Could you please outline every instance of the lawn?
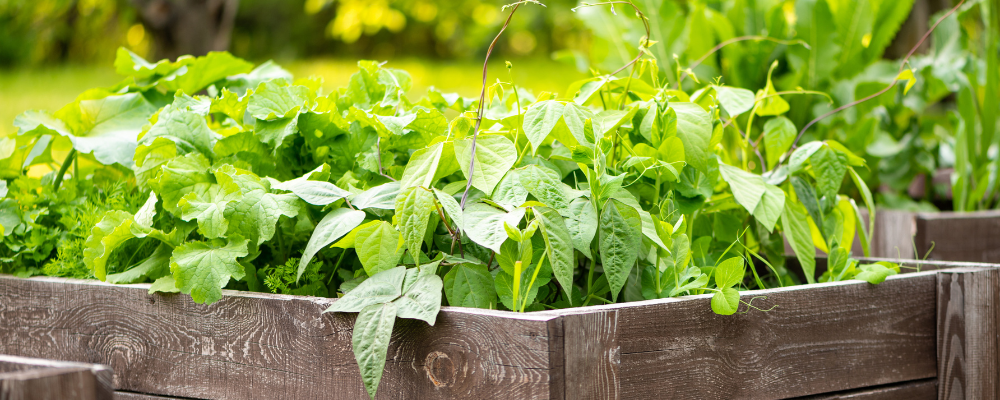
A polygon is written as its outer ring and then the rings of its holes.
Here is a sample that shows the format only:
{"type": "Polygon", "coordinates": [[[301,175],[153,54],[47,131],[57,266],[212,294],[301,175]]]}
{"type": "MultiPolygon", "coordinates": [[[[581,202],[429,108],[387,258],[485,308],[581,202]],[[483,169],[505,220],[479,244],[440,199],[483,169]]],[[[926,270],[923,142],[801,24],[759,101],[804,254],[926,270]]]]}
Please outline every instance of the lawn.
{"type": "MultiPolygon", "coordinates": [[[[72,100],[86,89],[113,84],[119,80],[110,63],[106,65],[54,67],[0,71],[0,136],[10,135],[16,131],[12,124],[15,117],[24,111],[33,109],[56,110],[72,100]]],[[[404,59],[390,62],[386,66],[407,70],[413,77],[412,94],[416,95],[431,86],[468,96],[477,96],[481,82],[481,64],[470,62],[431,62],[419,59],[404,59]]],[[[586,76],[567,65],[544,59],[514,61],[513,75],[516,84],[540,90],[556,92],[564,91],[571,82],[586,76]]],[[[324,87],[329,90],[346,85],[350,77],[356,70],[356,63],[352,61],[331,59],[317,59],[280,63],[297,77],[320,76],[324,78],[324,87]]],[[[502,58],[496,58],[490,65],[489,83],[495,82],[497,78],[508,80],[507,72],[502,58]]]]}

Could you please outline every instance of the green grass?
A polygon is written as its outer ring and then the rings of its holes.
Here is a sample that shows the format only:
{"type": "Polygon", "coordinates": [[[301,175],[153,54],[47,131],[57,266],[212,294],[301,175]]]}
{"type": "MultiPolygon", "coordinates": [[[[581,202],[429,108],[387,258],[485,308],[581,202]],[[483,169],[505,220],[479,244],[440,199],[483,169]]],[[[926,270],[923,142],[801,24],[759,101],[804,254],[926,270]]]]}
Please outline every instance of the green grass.
{"type": "MultiPolygon", "coordinates": [[[[54,111],[68,103],[86,89],[111,85],[120,80],[110,63],[99,66],[69,66],[6,71],[0,70],[0,137],[16,132],[12,124],[16,116],[27,110],[38,109],[54,111]]],[[[447,62],[416,59],[404,59],[389,62],[386,66],[407,70],[413,77],[412,97],[417,98],[429,87],[433,86],[447,92],[456,92],[469,97],[478,96],[482,79],[482,64],[466,62],[447,62]]],[[[513,79],[518,86],[530,87],[537,91],[564,92],[570,83],[587,76],[566,65],[543,59],[513,61],[513,79]]],[[[319,59],[285,62],[279,62],[297,77],[320,76],[324,78],[324,87],[329,90],[348,85],[349,77],[357,70],[356,61],[328,59],[319,59]]],[[[488,83],[492,84],[499,78],[507,82],[508,77],[503,58],[497,57],[490,63],[488,83]]]]}

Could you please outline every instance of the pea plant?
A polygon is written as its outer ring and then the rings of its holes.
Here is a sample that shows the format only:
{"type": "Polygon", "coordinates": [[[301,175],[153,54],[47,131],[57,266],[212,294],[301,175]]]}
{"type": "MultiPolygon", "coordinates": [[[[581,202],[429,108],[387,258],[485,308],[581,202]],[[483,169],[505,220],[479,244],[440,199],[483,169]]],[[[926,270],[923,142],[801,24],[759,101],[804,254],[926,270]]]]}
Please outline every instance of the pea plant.
{"type": "MultiPolygon", "coordinates": [[[[711,295],[711,309],[722,316],[759,309],[740,298],[740,290],[853,279],[877,283],[900,270],[892,263],[862,264],[851,258],[850,247],[858,236],[866,253],[875,215],[872,198],[857,172],[866,162],[835,140],[800,142],[794,125],[784,114],[790,107],[770,82],[758,92],[701,80],[689,69],[664,72],[699,83],[693,91],[668,84],[649,50],[656,43],[642,38],[635,58],[617,71],[574,82],[562,95],[518,87],[509,75],[488,86],[486,72],[479,100],[430,89],[416,101],[410,97],[412,80],[406,72],[363,60],[347,86],[327,93],[318,78],[296,79],[271,61],[256,67],[225,52],[151,63],[121,48],[114,66],[126,79],[114,87],[89,90],[58,112],[30,111],[17,118],[18,136],[3,139],[0,172],[15,195],[0,202],[5,254],[16,254],[39,233],[77,244],[78,253],[39,251],[31,263],[75,266],[77,274],[115,283],[151,282],[150,292],[180,292],[203,304],[220,300],[222,288],[339,297],[325,312],[358,313],[351,341],[367,392],[375,397],[396,318],[418,319],[433,325],[442,305],[523,312],[692,295],[711,295]],[[861,219],[856,201],[840,193],[846,175],[858,186],[870,219],[861,219]],[[786,267],[783,240],[789,241],[802,270],[786,267]],[[816,276],[816,248],[830,255],[827,270],[816,276]],[[99,215],[82,228],[72,220],[83,208],[99,215]],[[37,179],[28,172],[40,166],[52,171],[37,179]],[[118,182],[117,187],[94,186],[96,182],[118,182]]],[[[33,273],[6,261],[4,272],[33,273]]],[[[534,0],[511,4],[507,22],[518,8],[534,0]]]]}

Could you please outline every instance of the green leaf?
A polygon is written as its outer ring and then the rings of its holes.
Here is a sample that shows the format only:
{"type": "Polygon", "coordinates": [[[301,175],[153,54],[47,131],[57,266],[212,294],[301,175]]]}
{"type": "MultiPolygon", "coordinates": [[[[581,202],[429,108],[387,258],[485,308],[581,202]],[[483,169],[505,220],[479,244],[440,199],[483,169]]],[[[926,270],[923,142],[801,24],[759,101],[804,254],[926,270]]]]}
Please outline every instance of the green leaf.
{"type": "Polygon", "coordinates": [[[185,293],[189,293],[194,301],[202,304],[213,303],[221,298],[221,289],[232,279],[242,279],[244,275],[244,268],[237,262],[238,258],[248,256],[248,240],[234,237],[227,240],[225,245],[196,241],[186,243],[175,248],[170,261],[170,268],[178,289],[185,293]]]}
{"type": "Polygon", "coordinates": [[[394,303],[372,304],[361,310],[355,323],[352,335],[352,345],[365,387],[371,399],[374,399],[382,377],[393,327],[398,310],[394,303]]]}
{"type": "Polygon", "coordinates": [[[872,264],[862,264],[858,266],[861,272],[856,275],[855,279],[867,281],[872,284],[880,284],[889,276],[898,274],[897,270],[889,268],[884,264],[890,264],[886,262],[880,262],[872,264]]]}
{"type": "Polygon", "coordinates": [[[452,268],[444,278],[444,291],[451,306],[493,309],[497,308],[497,295],[492,276],[484,264],[459,264],[452,268]]]}
{"type": "Polygon", "coordinates": [[[275,233],[275,226],[281,216],[292,218],[298,215],[300,204],[296,196],[289,194],[276,194],[270,193],[268,185],[258,177],[250,172],[238,170],[228,166],[219,169],[216,175],[223,173],[231,176],[235,184],[240,187],[243,198],[226,208],[225,216],[230,222],[227,234],[245,236],[257,245],[271,239],[275,233]]]}
{"type": "Polygon", "coordinates": [[[750,110],[754,106],[755,100],[755,94],[750,90],[725,86],[713,86],[717,94],[717,98],[720,104],[731,117],[735,117],[750,110]]]}
{"type": "Polygon", "coordinates": [[[525,208],[518,208],[508,212],[504,211],[483,203],[474,203],[467,206],[463,214],[464,231],[473,242],[499,253],[502,244],[507,238],[504,223],[514,226],[518,226],[525,213],[525,208]]]}
{"type": "Polygon", "coordinates": [[[219,135],[213,132],[208,126],[204,117],[196,113],[167,106],[159,114],[156,122],[139,140],[139,144],[149,145],[153,143],[156,138],[165,138],[174,142],[180,154],[195,152],[200,153],[206,157],[210,157],[214,154],[212,150],[219,135]]]}
{"type": "Polygon", "coordinates": [[[207,115],[210,111],[212,101],[213,100],[206,96],[191,96],[181,91],[179,91],[174,94],[174,101],[171,106],[181,109],[191,111],[203,116],[207,115]]]}
{"type": "Polygon", "coordinates": [[[295,117],[300,111],[307,106],[312,96],[310,89],[304,86],[287,86],[278,81],[261,83],[250,97],[246,110],[255,118],[261,120],[270,120],[295,117]]]}
{"type": "Polygon", "coordinates": [[[739,293],[736,289],[730,288],[725,288],[714,294],[711,299],[711,308],[716,314],[723,315],[732,315],[738,310],[739,302],[739,293]]]}
{"type": "Polygon", "coordinates": [[[527,200],[528,192],[521,182],[520,174],[519,170],[509,170],[499,182],[492,194],[491,199],[496,203],[509,209],[522,205],[527,200]]]}
{"type": "Polygon", "coordinates": [[[400,192],[400,184],[397,182],[392,182],[383,184],[367,190],[355,196],[352,200],[352,204],[359,209],[372,209],[395,210],[396,199],[400,192]]]}
{"type": "Polygon", "coordinates": [[[8,236],[14,233],[14,230],[20,225],[22,220],[20,208],[16,199],[5,199],[0,202],[0,232],[2,232],[3,236],[8,236]]]}
{"type": "Polygon", "coordinates": [[[823,142],[810,142],[797,148],[791,155],[789,159],[789,174],[793,174],[801,169],[806,161],[823,146],[823,142]]]}
{"type": "Polygon", "coordinates": [[[107,274],[106,264],[112,252],[119,246],[128,240],[134,238],[131,228],[133,222],[132,215],[126,211],[114,210],[106,213],[98,224],[92,228],[91,232],[86,241],[84,253],[84,262],[88,269],[92,270],[98,279],[104,281],[107,274]]]}
{"type": "Polygon", "coordinates": [[[381,124],[384,128],[383,135],[390,135],[400,136],[404,135],[404,129],[412,123],[416,118],[416,114],[411,114],[404,116],[391,116],[375,115],[375,117],[381,124]]]}
{"type": "MultiPolygon", "coordinates": [[[[433,327],[441,306],[443,283],[441,277],[433,273],[423,273],[428,270],[425,266],[432,266],[436,269],[438,262],[419,267],[419,274],[415,281],[409,285],[404,281],[402,296],[393,301],[398,307],[398,317],[402,318],[423,320],[433,327]]],[[[415,270],[411,268],[408,272],[415,270]]]]}
{"type": "Polygon", "coordinates": [[[458,164],[453,161],[455,148],[452,142],[438,142],[413,153],[407,163],[400,181],[401,189],[407,189],[412,187],[421,186],[430,189],[438,179],[451,174],[458,169],[458,164]]]}
{"type": "Polygon", "coordinates": [[[744,265],[744,260],[740,257],[732,257],[723,261],[716,267],[715,272],[714,280],[717,288],[722,289],[733,287],[741,283],[745,274],[744,265]]]}
{"type": "Polygon", "coordinates": [[[520,181],[526,190],[541,202],[547,206],[557,209],[564,209],[568,207],[574,196],[570,194],[570,187],[560,180],[559,173],[548,168],[535,165],[529,165],[519,171],[520,181]]]}
{"type": "Polygon", "coordinates": [[[186,71],[172,79],[166,79],[159,81],[170,93],[179,89],[186,93],[197,93],[211,84],[230,76],[250,72],[253,68],[253,64],[237,58],[226,52],[209,52],[206,56],[198,57],[188,65],[186,71]]]}
{"type": "Polygon", "coordinates": [[[592,122],[594,133],[597,139],[605,137],[611,132],[615,130],[628,121],[636,114],[638,107],[631,107],[627,110],[609,110],[601,111],[593,117],[592,122]]]}
{"type": "Polygon", "coordinates": [[[593,259],[591,252],[591,245],[598,229],[598,217],[597,212],[590,200],[585,198],[576,198],[569,205],[568,212],[564,215],[566,228],[569,232],[574,248],[582,253],[587,257],[593,259]]]}
{"type": "MultiPolygon", "coordinates": [[[[874,234],[876,215],[875,203],[873,202],[872,195],[867,185],[853,168],[849,167],[848,169],[852,179],[861,194],[867,208],[869,221],[868,222],[868,229],[866,233],[868,237],[875,238],[874,234]]],[[[870,250],[868,245],[864,245],[864,255],[868,258],[870,250]]],[[[864,230],[862,227],[863,234],[865,234],[864,230]]]]}
{"type": "Polygon", "coordinates": [[[122,76],[140,78],[138,79],[147,78],[156,75],[166,75],[184,65],[189,64],[195,60],[191,58],[179,58],[175,64],[166,59],[161,60],[154,64],[148,62],[141,57],[123,47],[119,47],[116,54],[116,58],[114,64],[117,73],[122,76]]]}
{"type": "Polygon", "coordinates": [[[436,109],[430,109],[418,106],[413,109],[415,119],[407,127],[418,132],[428,141],[438,136],[446,136],[448,132],[448,120],[441,112],[436,109]]]}
{"type": "Polygon", "coordinates": [[[809,216],[800,204],[791,201],[787,201],[781,216],[781,221],[784,232],[802,268],[808,283],[815,283],[815,250],[809,226],[807,220],[809,216]]]}
{"type": "Polygon", "coordinates": [[[413,187],[402,191],[396,201],[396,216],[398,226],[411,256],[419,264],[419,256],[421,252],[421,248],[428,227],[430,214],[436,211],[434,195],[427,189],[420,187],[413,187]]]}
{"type": "Polygon", "coordinates": [[[770,66],[767,77],[767,83],[764,90],[757,90],[756,97],[759,102],[756,112],[757,116],[775,116],[783,114],[789,110],[789,104],[780,95],[776,95],[777,91],[774,87],[772,80],[772,76],[773,70],[779,65],[776,59],[770,66]]]}
{"type": "Polygon", "coordinates": [[[642,232],[645,237],[662,249],[667,250],[669,249],[662,240],[656,230],[656,225],[659,221],[654,220],[650,213],[634,205],[633,206],[639,214],[642,222],[642,232]]]}
{"type": "Polygon", "coordinates": [[[305,271],[309,263],[318,251],[336,241],[361,224],[365,217],[365,212],[356,210],[352,210],[345,208],[339,208],[330,212],[318,223],[311,236],[304,250],[299,265],[296,279],[298,280],[305,271]]]}
{"type": "Polygon", "coordinates": [[[284,143],[286,138],[295,135],[298,131],[298,118],[294,116],[290,117],[274,119],[275,120],[256,120],[253,130],[256,137],[263,143],[269,146],[272,150],[271,154],[276,154],[284,143]]]}
{"type": "Polygon", "coordinates": [[[759,204],[767,189],[766,185],[762,177],[760,176],[726,164],[719,164],[719,170],[723,179],[729,184],[735,198],[736,202],[743,206],[748,212],[753,213],[759,204]]]}
{"type": "Polygon", "coordinates": [[[461,231],[464,227],[463,212],[459,203],[454,197],[438,189],[433,189],[436,198],[447,216],[451,218],[454,223],[451,228],[461,231]]]}
{"type": "Polygon", "coordinates": [[[301,177],[272,185],[273,189],[290,191],[303,200],[310,204],[317,205],[327,205],[350,195],[351,193],[338,187],[331,183],[324,180],[310,180],[309,178],[312,174],[323,170],[324,166],[321,166],[301,177]]]}
{"type": "Polygon", "coordinates": [[[400,266],[376,274],[366,279],[335,302],[323,312],[359,312],[369,306],[391,302],[401,296],[403,284],[406,273],[406,267],[400,266]]]}
{"type": "Polygon", "coordinates": [[[69,137],[75,149],[82,153],[92,153],[99,162],[106,165],[117,163],[127,167],[132,166],[137,142],[137,137],[148,123],[149,117],[158,110],[139,93],[128,93],[99,99],[81,100],[65,108],[73,110],[67,115],[68,125],[44,112],[27,112],[18,117],[15,124],[24,132],[34,129],[41,125],[61,135],[69,137]]]}
{"type": "Polygon", "coordinates": [[[790,65],[799,77],[798,84],[804,87],[818,87],[821,82],[831,78],[836,68],[853,68],[854,66],[842,65],[838,62],[841,49],[841,38],[829,6],[825,0],[804,0],[795,3],[795,12],[797,19],[795,30],[798,36],[802,38],[808,46],[790,46],[788,50],[788,57],[790,65]]]}
{"type": "Polygon", "coordinates": [[[389,223],[382,220],[370,225],[360,227],[356,233],[356,244],[357,254],[366,272],[370,276],[382,271],[396,267],[405,250],[402,235],[389,223]]]}
{"type": "Polygon", "coordinates": [[[547,100],[531,105],[528,109],[524,116],[523,129],[535,152],[544,142],[555,127],[559,120],[563,116],[564,105],[558,101],[552,100],[547,100]]]}
{"type": "Polygon", "coordinates": [[[834,199],[839,191],[848,167],[846,157],[842,154],[832,149],[828,146],[824,146],[819,149],[810,157],[810,161],[813,166],[813,170],[816,177],[819,195],[824,196],[830,199],[834,199]]]}
{"type": "Polygon", "coordinates": [[[574,255],[573,240],[563,218],[556,210],[546,207],[536,207],[534,215],[540,222],[549,262],[555,277],[566,294],[572,306],[572,294],[574,274],[576,265],[574,255]]]}
{"type": "Polygon", "coordinates": [[[769,232],[773,231],[775,225],[781,215],[786,198],[784,191],[778,187],[770,184],[766,184],[766,190],[755,210],[751,213],[769,232]]]}
{"type": "Polygon", "coordinates": [[[609,199],[602,209],[599,227],[599,247],[602,264],[612,292],[612,299],[616,298],[624,285],[639,255],[642,235],[641,231],[642,227],[640,216],[634,208],[614,199],[609,199]]]}
{"type": "MultiPolygon", "coordinates": [[[[176,286],[175,278],[171,275],[165,275],[155,280],[151,285],[148,291],[148,294],[161,293],[180,293],[181,291],[176,286]]],[[[168,265],[169,263],[169,256],[168,258],[168,265]]],[[[169,264],[168,267],[169,270],[169,264]]]]}
{"type": "Polygon", "coordinates": [[[178,205],[182,211],[181,218],[185,221],[198,220],[199,232],[207,238],[218,238],[225,235],[229,226],[229,220],[225,218],[225,212],[229,204],[239,201],[243,197],[240,189],[229,177],[223,174],[217,174],[220,184],[201,183],[194,186],[194,190],[181,198],[178,205]]]}
{"type": "Polygon", "coordinates": [[[105,281],[109,283],[118,284],[129,284],[142,282],[148,279],[157,281],[162,278],[168,276],[170,277],[169,282],[175,293],[179,291],[173,287],[174,283],[173,277],[170,274],[170,260],[173,248],[165,243],[161,243],[150,256],[137,265],[123,272],[112,274],[107,274],[105,281]]]}
{"type": "Polygon", "coordinates": [[[793,189],[799,201],[805,208],[809,215],[817,226],[821,227],[825,226],[824,216],[820,209],[821,207],[813,187],[809,185],[805,179],[795,176],[790,179],[793,189]]]}
{"type": "Polygon", "coordinates": [[[582,145],[592,149],[594,140],[592,131],[589,138],[586,131],[586,120],[595,118],[593,112],[589,109],[575,103],[567,103],[563,110],[563,120],[573,139],[566,138],[571,142],[575,139],[575,143],[563,143],[568,146],[577,145],[582,145]]]}
{"type": "Polygon", "coordinates": [[[695,103],[670,103],[670,108],[675,111],[677,118],[677,135],[683,143],[685,158],[687,163],[700,172],[708,174],[708,158],[711,150],[708,145],[712,135],[712,124],[710,115],[700,106],[695,103]]]}
{"type": "Polygon", "coordinates": [[[763,140],[768,168],[773,169],[783,154],[788,151],[796,135],[796,130],[794,124],[788,119],[782,116],[778,116],[767,121],[764,126],[764,140],[763,140]]]}
{"type": "Polygon", "coordinates": [[[198,153],[192,153],[184,156],[175,158],[161,166],[159,176],[147,183],[163,198],[163,208],[175,214],[180,214],[179,201],[186,195],[193,192],[198,184],[212,183],[212,176],[207,172],[210,167],[209,161],[202,155],[198,153]]]}
{"type": "Polygon", "coordinates": [[[227,77],[227,83],[228,89],[237,94],[245,94],[248,90],[256,88],[262,83],[268,81],[282,81],[289,83],[293,81],[293,75],[270,60],[261,64],[248,73],[232,75],[227,77]]]}
{"type": "Polygon", "coordinates": [[[866,61],[881,59],[885,49],[896,37],[901,25],[907,20],[913,8],[914,0],[900,0],[896,1],[883,1],[878,3],[878,10],[875,17],[875,22],[872,26],[871,39],[869,45],[864,49],[866,61]]]}
{"type": "MultiPolygon", "coordinates": [[[[481,135],[477,137],[475,160],[473,167],[472,185],[486,193],[492,193],[504,174],[513,166],[517,159],[517,150],[512,142],[503,135],[481,135]]],[[[454,141],[454,152],[462,173],[468,179],[468,166],[470,162],[472,138],[454,141]]]]}
{"type": "Polygon", "coordinates": [[[135,163],[133,170],[137,182],[140,187],[144,188],[148,187],[148,181],[156,177],[160,170],[160,167],[168,162],[177,156],[177,149],[173,141],[166,138],[157,138],[148,144],[139,145],[136,150],[134,159],[135,163]]]}

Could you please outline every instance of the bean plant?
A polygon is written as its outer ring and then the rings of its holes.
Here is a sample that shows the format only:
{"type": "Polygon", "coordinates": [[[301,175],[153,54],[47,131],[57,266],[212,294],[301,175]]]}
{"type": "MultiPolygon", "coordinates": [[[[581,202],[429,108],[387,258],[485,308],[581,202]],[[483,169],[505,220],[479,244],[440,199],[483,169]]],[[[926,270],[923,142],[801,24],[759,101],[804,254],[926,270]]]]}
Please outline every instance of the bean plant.
{"type": "Polygon", "coordinates": [[[856,278],[876,284],[900,270],[892,263],[860,264],[849,252],[857,236],[867,251],[875,214],[873,199],[858,174],[866,162],[835,140],[799,142],[795,125],[783,115],[790,107],[771,82],[756,92],[697,77],[692,71],[662,71],[649,49],[656,45],[646,37],[639,40],[637,57],[614,73],[597,72],[559,94],[520,88],[510,74],[485,85],[478,100],[431,89],[413,98],[411,75],[378,62],[361,61],[347,86],[327,92],[318,78],[297,79],[271,61],[255,67],[224,52],[152,63],[120,48],[114,68],[126,78],[114,87],[91,89],[57,112],[29,111],[15,119],[19,134],[0,141],[4,199],[0,202],[4,271],[26,275],[66,270],[112,283],[151,282],[150,292],[180,292],[200,303],[218,302],[226,289],[338,297],[326,312],[358,313],[351,341],[365,386],[372,398],[378,388],[395,319],[418,319],[433,325],[442,305],[522,312],[706,294],[716,314],[766,312],[741,299],[740,291],[856,278]],[[861,219],[858,201],[842,194],[846,175],[859,187],[869,219],[861,219]],[[681,90],[662,78],[668,73],[698,81],[697,89],[681,90]],[[830,255],[826,272],[816,272],[816,248],[830,255]],[[789,242],[800,268],[784,263],[784,240],[789,242]],[[52,240],[77,246],[54,253],[52,240]],[[752,133],[753,120],[764,121],[762,132],[752,133]]]}

